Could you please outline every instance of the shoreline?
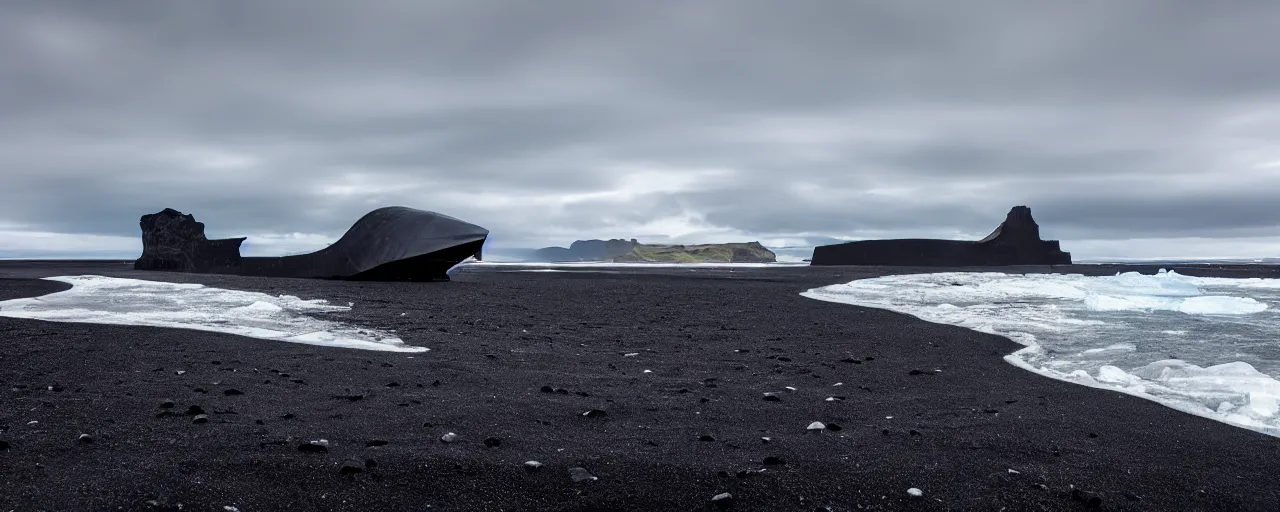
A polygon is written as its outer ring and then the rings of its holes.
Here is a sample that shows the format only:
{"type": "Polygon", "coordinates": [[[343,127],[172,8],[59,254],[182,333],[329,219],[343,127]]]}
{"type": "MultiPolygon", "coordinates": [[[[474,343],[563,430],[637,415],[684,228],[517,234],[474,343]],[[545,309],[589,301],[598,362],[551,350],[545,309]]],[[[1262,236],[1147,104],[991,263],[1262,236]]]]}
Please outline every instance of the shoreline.
{"type": "MultiPolygon", "coordinates": [[[[1022,347],[1006,338],[923,321],[895,313],[801,298],[804,290],[903,270],[839,267],[733,270],[523,273],[463,268],[451,283],[359,283],[134,272],[77,263],[48,266],[0,262],[0,295],[49,282],[12,280],[73,272],[180,282],[356,303],[353,311],[332,318],[401,332],[406,343],[432,348],[418,357],[309,346],[190,331],[0,319],[6,365],[0,366],[0,384],[17,409],[0,413],[10,449],[0,452],[0,480],[15,482],[12,491],[0,491],[0,508],[147,509],[147,500],[197,510],[290,508],[355,510],[488,509],[699,509],[719,492],[730,492],[739,510],[1027,508],[1084,508],[1093,496],[1107,509],[1198,509],[1275,510],[1280,494],[1269,482],[1280,446],[1273,437],[1186,414],[1146,400],[1046,378],[1008,364],[1002,357],[1022,347]],[[187,416],[156,418],[163,399],[210,410],[210,423],[195,426],[187,416]],[[298,453],[296,445],[316,437],[330,440],[329,454],[298,453]],[[339,465],[352,458],[378,462],[357,474],[340,475],[339,465]],[[583,466],[599,479],[575,484],[567,471],[583,466]],[[806,434],[810,421],[839,424],[842,430],[806,434]],[[88,496],[76,490],[86,486],[113,490],[110,496],[88,496]],[[93,445],[77,444],[79,431],[93,431],[93,445]],[[520,465],[538,459],[545,467],[529,474],[520,465]],[[458,433],[461,443],[440,443],[445,431],[458,433]],[[769,456],[786,459],[786,466],[764,466],[769,456]],[[307,384],[290,383],[271,370],[296,376],[307,384]],[[608,413],[599,419],[580,416],[593,408],[608,413]],[[936,368],[939,375],[911,375],[911,370],[936,368]],[[764,392],[780,393],[780,403],[761,400],[764,392]],[[905,494],[910,486],[925,491],[919,500],[905,494]],[[540,392],[542,386],[565,388],[568,394],[540,392]],[[375,436],[389,444],[366,449],[375,436]],[[228,385],[245,394],[224,397],[228,385]]],[[[1260,269],[1205,270],[1245,275],[1260,269]]]]}

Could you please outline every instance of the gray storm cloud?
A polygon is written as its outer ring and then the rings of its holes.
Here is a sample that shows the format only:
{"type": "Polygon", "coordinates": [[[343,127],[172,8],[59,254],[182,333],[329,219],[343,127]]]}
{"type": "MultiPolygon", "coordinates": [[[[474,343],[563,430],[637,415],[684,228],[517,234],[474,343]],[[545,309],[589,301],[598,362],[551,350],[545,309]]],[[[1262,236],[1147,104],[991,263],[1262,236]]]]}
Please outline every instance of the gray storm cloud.
{"type": "Polygon", "coordinates": [[[436,210],[487,226],[496,244],[535,247],[590,237],[638,237],[662,240],[757,239],[801,245],[834,237],[983,235],[1015,204],[1030,204],[1047,235],[1105,256],[1182,250],[1165,242],[1143,248],[1143,239],[1195,238],[1194,254],[1212,254],[1215,239],[1239,252],[1280,252],[1280,74],[1273,49],[1280,47],[1280,4],[1270,1],[825,1],[584,2],[410,1],[0,1],[0,244],[0,254],[90,254],[95,241],[118,244],[137,236],[137,217],[169,206],[196,214],[216,236],[247,235],[265,252],[310,248],[338,235],[363,212],[391,203],[436,210]]]}

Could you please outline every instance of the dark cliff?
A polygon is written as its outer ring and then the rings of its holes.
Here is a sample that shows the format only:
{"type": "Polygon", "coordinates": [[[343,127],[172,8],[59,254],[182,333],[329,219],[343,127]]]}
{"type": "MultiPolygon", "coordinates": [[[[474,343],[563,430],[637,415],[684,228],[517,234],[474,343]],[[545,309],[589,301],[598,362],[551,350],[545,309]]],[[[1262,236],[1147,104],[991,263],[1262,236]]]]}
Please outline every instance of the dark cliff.
{"type": "Polygon", "coordinates": [[[278,257],[241,257],[239,250],[244,238],[209,240],[205,237],[203,224],[173,209],[142,216],[141,223],[144,253],[135,262],[135,269],[205,273],[222,273],[254,276],[368,280],[448,280],[447,271],[468,258],[480,259],[482,247],[488,235],[487,229],[442,214],[402,207],[384,207],[370,212],[362,217],[334,244],[313,253],[278,257]]]}
{"type": "Polygon", "coordinates": [[[1063,252],[1057,240],[1044,241],[1040,237],[1039,228],[1027,206],[1017,206],[1010,211],[1005,220],[991,234],[979,241],[966,241],[919,239],[875,240],[858,241],[815,247],[811,265],[865,265],[954,267],[959,266],[1055,265],[1072,263],[1070,253],[1063,252]]]}

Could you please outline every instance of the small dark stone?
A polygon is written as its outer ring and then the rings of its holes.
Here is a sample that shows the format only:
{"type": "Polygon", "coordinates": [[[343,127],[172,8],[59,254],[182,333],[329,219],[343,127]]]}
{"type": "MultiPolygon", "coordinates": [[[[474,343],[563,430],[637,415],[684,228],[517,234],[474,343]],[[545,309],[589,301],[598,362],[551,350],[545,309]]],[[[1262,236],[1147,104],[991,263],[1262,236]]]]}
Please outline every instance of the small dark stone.
{"type": "Polygon", "coordinates": [[[984,409],[984,411],[982,412],[989,414],[995,414],[999,413],[999,411],[995,409],[984,409]]]}
{"type": "Polygon", "coordinates": [[[566,389],[560,388],[556,388],[555,387],[554,392],[558,394],[565,395],[569,394],[568,390],[566,389]]]}
{"type": "Polygon", "coordinates": [[[355,460],[348,460],[343,462],[340,468],[339,473],[343,475],[348,475],[357,474],[363,472],[365,468],[363,463],[355,460]]]}
{"type": "Polygon", "coordinates": [[[297,384],[304,385],[307,383],[304,379],[291,379],[290,382],[297,384]]]}
{"type": "Polygon", "coordinates": [[[355,394],[351,395],[337,395],[332,398],[339,399],[344,399],[353,402],[361,400],[364,398],[364,395],[358,395],[355,394]]]}
{"type": "Polygon", "coordinates": [[[385,446],[389,444],[389,442],[384,440],[378,439],[373,439],[375,440],[370,440],[366,442],[366,447],[376,447],[385,446]]]}
{"type": "Polygon", "coordinates": [[[842,429],[843,428],[839,425],[834,423],[826,423],[826,429],[830,431],[841,431],[842,429]]]}
{"type": "Polygon", "coordinates": [[[400,384],[396,382],[391,382],[387,384],[384,386],[390,388],[398,387],[401,385],[400,384]]]}
{"type": "Polygon", "coordinates": [[[244,394],[243,392],[236,389],[228,389],[224,391],[224,395],[227,396],[239,396],[244,394]]]}
{"type": "Polygon", "coordinates": [[[196,415],[205,414],[205,412],[200,406],[196,405],[191,405],[188,409],[186,413],[188,415],[196,415]]]}
{"type": "Polygon", "coordinates": [[[785,465],[786,461],[778,457],[771,456],[763,458],[763,465],[785,465]]]}
{"type": "Polygon", "coordinates": [[[170,409],[175,407],[175,403],[171,400],[165,400],[160,403],[159,407],[163,409],[170,409]]]}
{"type": "Polygon", "coordinates": [[[570,478],[576,483],[578,483],[597,480],[597,478],[584,468],[580,467],[569,468],[570,478]]]}
{"type": "Polygon", "coordinates": [[[255,420],[255,422],[256,425],[264,425],[265,423],[263,420],[259,419],[255,420]]]}
{"type": "Polygon", "coordinates": [[[711,400],[705,397],[701,397],[703,398],[700,398],[700,403],[707,403],[711,400]]]}
{"type": "Polygon", "coordinates": [[[286,419],[286,420],[295,418],[296,417],[293,413],[287,413],[283,415],[282,414],[281,419],[286,419]]]}
{"type": "Polygon", "coordinates": [[[196,393],[207,393],[207,390],[197,387],[198,388],[193,388],[193,390],[192,391],[196,393]]]}
{"type": "Polygon", "coordinates": [[[441,381],[440,380],[436,380],[431,383],[431,384],[433,387],[437,387],[441,385],[441,381]]]}
{"type": "Polygon", "coordinates": [[[602,417],[607,416],[607,412],[602,410],[597,409],[593,409],[583,413],[583,416],[588,417],[602,417]]]}
{"type": "Polygon", "coordinates": [[[711,503],[716,506],[724,507],[727,506],[733,502],[733,496],[728,492],[718,494],[711,498],[711,503]]]}
{"type": "Polygon", "coordinates": [[[215,360],[211,361],[212,366],[213,365],[220,365],[221,363],[222,362],[218,360],[215,360]]]}
{"type": "Polygon", "coordinates": [[[699,442],[700,441],[707,442],[713,442],[716,440],[713,436],[709,435],[702,435],[698,437],[699,442]]]}
{"type": "Polygon", "coordinates": [[[781,401],[781,397],[775,393],[765,393],[763,399],[766,401],[777,402],[781,401]]]}
{"type": "Polygon", "coordinates": [[[575,394],[582,397],[589,397],[590,395],[588,393],[580,391],[573,393],[575,394]]]}
{"type": "Polygon", "coordinates": [[[55,392],[60,392],[66,389],[62,386],[58,385],[55,384],[48,387],[49,390],[55,392]]]}
{"type": "Polygon", "coordinates": [[[299,444],[298,451],[305,453],[327,453],[328,449],[326,445],[315,442],[307,442],[300,445],[299,444]]]}
{"type": "Polygon", "coordinates": [[[486,447],[495,448],[501,446],[502,442],[500,439],[492,437],[486,438],[483,442],[486,447]]]}
{"type": "Polygon", "coordinates": [[[922,375],[926,373],[922,371],[917,369],[914,369],[909,372],[909,375],[914,375],[912,376],[918,375],[922,375]]]}
{"type": "Polygon", "coordinates": [[[886,436],[891,434],[891,431],[888,429],[882,429],[881,433],[886,436]]]}
{"type": "Polygon", "coordinates": [[[196,424],[202,424],[208,422],[208,416],[204,414],[199,414],[193,418],[192,422],[196,424]]]}
{"type": "Polygon", "coordinates": [[[496,355],[492,354],[486,354],[486,358],[492,359],[496,359],[497,357],[496,355]]]}
{"type": "Polygon", "coordinates": [[[779,357],[775,360],[782,362],[791,362],[792,360],[791,358],[787,357],[779,357]]]}
{"type": "Polygon", "coordinates": [[[1091,438],[1097,438],[1098,436],[1098,434],[1094,433],[1090,433],[1087,435],[1091,438]]]}
{"type": "Polygon", "coordinates": [[[552,393],[554,392],[554,388],[550,386],[542,386],[540,390],[541,392],[546,393],[552,393]]]}
{"type": "Polygon", "coordinates": [[[0,441],[0,451],[5,451],[9,450],[11,446],[9,442],[1,440],[0,441]]]}
{"type": "Polygon", "coordinates": [[[909,434],[913,436],[918,436],[923,435],[917,430],[913,429],[909,431],[909,434]]]}
{"type": "Polygon", "coordinates": [[[94,438],[88,434],[81,434],[78,438],[79,442],[87,444],[91,444],[94,442],[94,438]]]}

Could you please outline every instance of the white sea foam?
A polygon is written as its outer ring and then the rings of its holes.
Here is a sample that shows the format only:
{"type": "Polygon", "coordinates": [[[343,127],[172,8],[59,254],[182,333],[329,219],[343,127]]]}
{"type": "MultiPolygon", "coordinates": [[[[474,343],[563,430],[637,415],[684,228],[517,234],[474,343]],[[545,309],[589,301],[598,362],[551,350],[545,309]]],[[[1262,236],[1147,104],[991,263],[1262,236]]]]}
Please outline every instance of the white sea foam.
{"type": "Polygon", "coordinates": [[[1280,335],[1280,280],[1199,278],[1161,271],[1157,276],[1128,273],[1099,277],[1054,274],[944,273],[881,277],[809,290],[801,295],[815,299],[892,310],[933,322],[955,325],[1011,338],[1027,347],[1005,358],[1010,363],[1045,376],[1094,387],[1116,390],[1156,401],[1179,410],[1280,437],[1280,335]]]}
{"type": "Polygon", "coordinates": [[[72,289],[39,297],[0,301],[0,316],[51,321],[182,328],[226,333],[271,340],[334,347],[397,352],[423,352],[429,349],[404,344],[402,340],[388,333],[315,318],[307,314],[347,311],[350,307],[329,305],[325,300],[304,300],[290,295],[274,296],[261,293],[214,288],[198,284],[171,283],[95,276],[64,276],[47,279],[72,284],[72,289]]]}

